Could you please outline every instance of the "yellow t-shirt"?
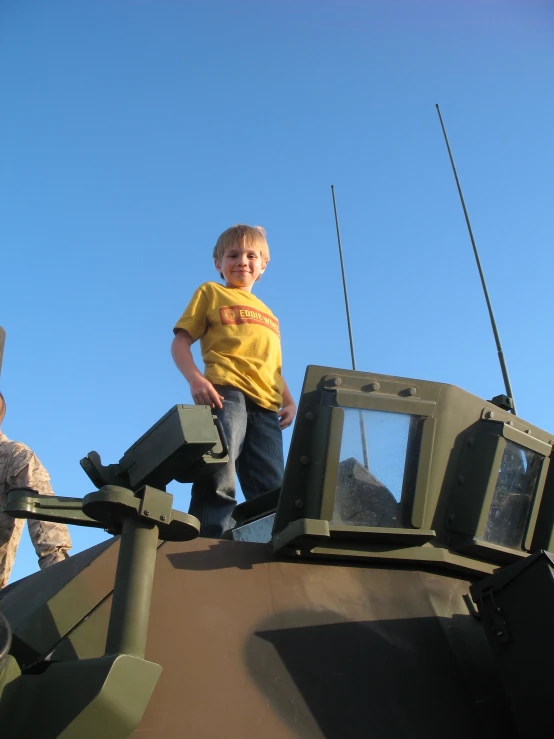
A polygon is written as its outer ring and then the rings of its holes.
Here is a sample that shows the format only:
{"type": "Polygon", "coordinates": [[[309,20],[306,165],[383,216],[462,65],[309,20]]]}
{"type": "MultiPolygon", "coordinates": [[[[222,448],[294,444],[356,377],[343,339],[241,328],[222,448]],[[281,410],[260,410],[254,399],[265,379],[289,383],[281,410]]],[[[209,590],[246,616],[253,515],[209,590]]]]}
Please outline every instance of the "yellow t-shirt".
{"type": "Polygon", "coordinates": [[[200,339],[202,357],[205,365],[204,376],[214,384],[229,385],[241,390],[260,406],[276,411],[281,408],[284,383],[281,372],[282,367],[279,322],[267,306],[250,292],[235,288],[228,288],[213,282],[208,282],[201,285],[195,292],[189,304],[173,330],[185,329],[194,341],[200,339]]]}

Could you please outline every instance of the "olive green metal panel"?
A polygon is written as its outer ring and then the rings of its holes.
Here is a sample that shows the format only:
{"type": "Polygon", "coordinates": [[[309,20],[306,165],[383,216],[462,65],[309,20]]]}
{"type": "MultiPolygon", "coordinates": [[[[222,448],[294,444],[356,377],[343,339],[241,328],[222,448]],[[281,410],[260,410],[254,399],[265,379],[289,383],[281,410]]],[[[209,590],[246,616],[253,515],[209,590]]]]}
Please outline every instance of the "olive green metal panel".
{"type": "Polygon", "coordinates": [[[328,539],[330,535],[330,526],[327,520],[305,518],[301,518],[291,522],[283,529],[273,535],[272,540],[272,547],[274,552],[279,553],[284,549],[288,549],[308,551],[320,540],[328,539]]]}
{"type": "Polygon", "coordinates": [[[490,424],[482,423],[478,429],[476,438],[470,437],[465,446],[463,456],[460,461],[459,472],[456,482],[456,487],[452,495],[447,522],[450,529],[469,536],[481,536],[484,530],[488,511],[496,483],[496,476],[491,476],[491,471],[499,469],[506,442],[490,424]]]}
{"type": "Polygon", "coordinates": [[[302,518],[318,518],[323,515],[332,517],[332,501],[329,497],[334,494],[338,472],[338,455],[340,448],[342,432],[343,414],[342,409],[329,405],[319,405],[319,393],[315,392],[303,396],[299,405],[298,414],[281,491],[289,491],[287,495],[281,493],[275,519],[274,531],[280,531],[287,523],[302,518]]]}
{"type": "Polygon", "coordinates": [[[409,546],[404,543],[401,547],[396,544],[394,535],[393,543],[380,541],[378,546],[374,545],[370,547],[354,543],[342,538],[331,547],[317,544],[310,549],[309,553],[302,552],[303,556],[316,560],[320,559],[344,562],[358,562],[370,567],[381,566],[409,566],[417,568],[428,568],[448,572],[461,577],[481,577],[492,574],[499,568],[497,564],[480,560],[472,556],[459,553],[441,547],[427,546],[409,546]]]}
{"type": "Polygon", "coordinates": [[[426,415],[432,416],[436,411],[436,401],[423,400],[410,396],[406,397],[390,396],[375,393],[369,394],[362,394],[346,390],[338,389],[336,392],[336,401],[339,406],[374,410],[427,416],[426,415]]]}
{"type": "Polygon", "coordinates": [[[112,601],[111,593],[82,621],[59,642],[51,653],[51,660],[56,661],[64,661],[77,659],[87,659],[101,656],[105,654],[108,628],[112,601]]]}
{"type": "Polygon", "coordinates": [[[42,739],[98,739],[103,736],[112,739],[126,739],[133,731],[141,719],[161,671],[161,666],[128,655],[116,655],[87,660],[53,663],[42,674],[20,676],[7,688],[11,690],[10,701],[0,703],[0,721],[3,739],[17,739],[36,737],[42,739]]]}
{"type": "Polygon", "coordinates": [[[512,425],[514,421],[509,421],[511,422],[502,424],[502,433],[503,437],[519,445],[532,450],[545,457],[549,457],[552,451],[552,444],[546,442],[531,435],[529,428],[528,433],[521,430],[512,425]]]}
{"type": "Polygon", "coordinates": [[[554,553],[554,464],[550,464],[546,476],[543,495],[540,504],[540,510],[533,533],[533,538],[531,550],[534,551],[543,549],[554,553]]]}
{"type": "Polygon", "coordinates": [[[428,493],[431,480],[431,464],[433,457],[433,452],[437,422],[436,418],[428,417],[423,420],[423,425],[420,450],[420,457],[415,485],[414,498],[412,513],[412,525],[417,528],[422,528],[425,522],[425,512],[427,507],[428,493]]]}
{"type": "Polygon", "coordinates": [[[550,458],[546,458],[543,463],[539,478],[534,502],[529,519],[526,536],[524,542],[524,548],[528,551],[535,551],[544,547],[539,546],[535,547],[533,545],[534,538],[540,512],[542,505],[542,500],[545,490],[546,482],[550,466],[550,458]]]}
{"type": "Polygon", "coordinates": [[[113,589],[119,545],[119,537],[102,543],[10,586],[4,590],[0,599],[0,610],[7,618],[13,633],[13,652],[22,667],[46,655],[94,609],[110,594],[113,589]]]}
{"type": "Polygon", "coordinates": [[[120,466],[127,472],[132,489],[144,484],[160,487],[166,484],[166,479],[174,476],[173,468],[182,465],[184,470],[186,466],[188,444],[195,452],[197,446],[206,454],[216,446],[221,453],[221,446],[217,430],[213,423],[211,409],[207,406],[188,406],[178,405],[173,408],[131,447],[120,461],[120,466]],[[173,459],[173,455],[181,455],[183,460],[173,459]],[[166,473],[166,467],[171,471],[166,473]]]}
{"type": "Polygon", "coordinates": [[[117,463],[104,465],[97,452],[91,452],[81,460],[81,465],[93,483],[99,488],[109,485],[128,487],[135,491],[147,484],[165,491],[165,486],[175,478],[182,482],[194,480],[197,475],[214,473],[215,469],[226,463],[228,458],[211,410],[208,406],[176,405],[130,447],[117,463]]]}
{"type": "Polygon", "coordinates": [[[21,675],[21,671],[15,658],[11,654],[7,654],[5,659],[3,662],[0,673],[0,703],[2,700],[2,696],[5,690],[8,694],[12,689],[11,684],[21,675]]]}

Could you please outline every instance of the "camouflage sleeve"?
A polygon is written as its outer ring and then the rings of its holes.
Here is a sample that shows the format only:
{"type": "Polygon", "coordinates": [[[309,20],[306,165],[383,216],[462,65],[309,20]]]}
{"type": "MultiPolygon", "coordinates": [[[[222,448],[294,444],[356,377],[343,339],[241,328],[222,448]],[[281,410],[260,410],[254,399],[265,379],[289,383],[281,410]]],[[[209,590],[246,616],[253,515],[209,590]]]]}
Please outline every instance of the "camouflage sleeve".
{"type": "MultiPolygon", "coordinates": [[[[39,559],[39,566],[43,568],[67,558],[67,550],[71,548],[72,544],[67,526],[63,524],[29,519],[28,523],[30,536],[39,559]]],[[[49,474],[41,463],[37,456],[29,449],[22,445],[16,449],[12,458],[12,469],[8,481],[10,487],[28,487],[43,495],[53,495],[49,474]]]]}
{"type": "Polygon", "coordinates": [[[27,447],[22,444],[17,444],[13,451],[7,482],[9,487],[27,487],[32,489],[41,494],[48,495],[54,494],[50,484],[50,476],[36,455],[27,447]]]}

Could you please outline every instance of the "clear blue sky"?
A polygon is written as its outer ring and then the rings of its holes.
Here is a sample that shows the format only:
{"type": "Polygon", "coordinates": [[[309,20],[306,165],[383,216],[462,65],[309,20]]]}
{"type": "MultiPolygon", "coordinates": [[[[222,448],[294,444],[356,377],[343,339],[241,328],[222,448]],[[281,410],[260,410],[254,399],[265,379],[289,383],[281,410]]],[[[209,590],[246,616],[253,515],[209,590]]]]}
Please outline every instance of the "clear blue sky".
{"type": "MultiPolygon", "coordinates": [[[[0,189],[1,323],[8,332],[0,386],[9,404],[3,432],[32,446],[48,469],[57,495],[82,496],[93,489],[78,462],[92,448],[112,463],[173,404],[191,402],[188,387],[174,367],[169,352],[173,326],[198,283],[217,278],[210,254],[218,234],[234,222],[264,225],[273,257],[256,293],[281,319],[285,375],[297,398],[307,363],[349,367],[350,359],[330,190],[336,188],[359,369],[453,383],[486,398],[504,391],[491,330],[435,107],[441,105],[497,318],[520,416],[548,430],[554,429],[553,339],[554,6],[550,0],[265,0],[173,0],[3,1],[0,11],[0,88],[2,92],[0,189]]],[[[25,532],[12,580],[36,570],[36,558],[25,532]]],[[[74,552],[103,538],[101,531],[73,528],[74,552]]],[[[188,488],[174,484],[175,508],[188,508],[188,488]]]]}

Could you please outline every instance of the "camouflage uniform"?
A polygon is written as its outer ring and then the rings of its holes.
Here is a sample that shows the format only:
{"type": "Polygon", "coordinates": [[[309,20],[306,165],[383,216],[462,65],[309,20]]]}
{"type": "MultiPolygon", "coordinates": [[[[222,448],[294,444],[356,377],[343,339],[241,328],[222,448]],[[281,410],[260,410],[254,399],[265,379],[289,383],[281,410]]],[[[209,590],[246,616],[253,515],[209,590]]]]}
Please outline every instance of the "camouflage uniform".
{"type": "MultiPolygon", "coordinates": [[[[28,487],[43,495],[54,495],[48,473],[34,453],[24,443],[11,441],[0,431],[0,588],[6,587],[13,566],[25,519],[19,518],[15,519],[2,512],[1,507],[7,502],[7,491],[13,487],[28,487]]],[[[72,545],[67,526],[62,524],[28,519],[29,533],[39,559],[39,565],[41,569],[61,561],[67,557],[67,551],[72,545]]]]}

